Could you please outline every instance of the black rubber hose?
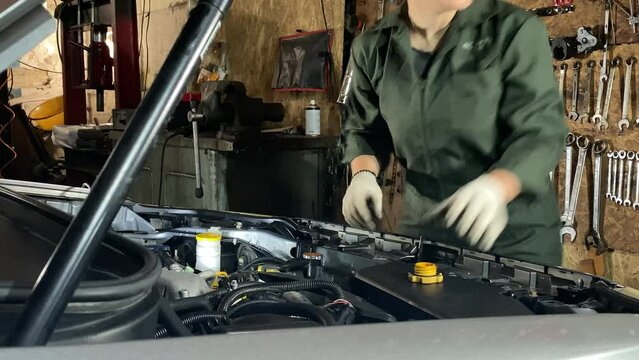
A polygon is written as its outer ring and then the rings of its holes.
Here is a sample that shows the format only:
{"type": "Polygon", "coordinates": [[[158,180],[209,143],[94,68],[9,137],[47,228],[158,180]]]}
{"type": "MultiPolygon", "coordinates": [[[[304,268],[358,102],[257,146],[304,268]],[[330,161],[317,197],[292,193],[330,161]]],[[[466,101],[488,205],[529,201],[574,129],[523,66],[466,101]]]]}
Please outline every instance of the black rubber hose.
{"type": "Polygon", "coordinates": [[[192,333],[190,331],[183,323],[176,313],[171,307],[166,299],[160,299],[159,317],[158,321],[166,327],[167,333],[173,336],[177,336],[181,337],[186,336],[192,336],[192,333]]]}
{"type": "Polygon", "coordinates": [[[274,284],[264,284],[254,285],[236,289],[225,296],[218,307],[218,311],[224,313],[228,312],[229,308],[237,299],[254,293],[270,291],[275,292],[303,291],[314,290],[326,290],[332,293],[335,299],[344,298],[344,291],[336,284],[330,281],[316,280],[310,280],[306,281],[290,282],[274,284]]]}
{"type": "Polygon", "coordinates": [[[227,314],[229,318],[235,317],[235,314],[239,312],[241,313],[242,311],[245,307],[249,307],[258,304],[270,304],[281,303],[285,302],[284,300],[264,299],[258,299],[254,300],[244,301],[233,307],[228,310],[227,314]]]}
{"type": "MultiPolygon", "coordinates": [[[[179,318],[183,326],[191,326],[195,324],[200,322],[213,320],[216,321],[223,321],[227,323],[229,318],[228,315],[209,312],[195,312],[197,313],[192,313],[179,318]]],[[[163,338],[167,337],[169,333],[166,326],[158,326],[155,333],[155,338],[163,338]]],[[[189,336],[193,334],[189,330],[189,336]]]]}
{"type": "Polygon", "coordinates": [[[286,262],[285,261],[278,258],[272,257],[261,257],[250,261],[246,264],[241,267],[238,271],[243,271],[248,269],[256,265],[262,264],[265,263],[270,263],[283,264],[286,262]]]}
{"type": "Polygon", "coordinates": [[[205,321],[215,321],[219,322],[222,321],[228,323],[228,318],[229,318],[227,314],[223,314],[210,312],[198,312],[190,314],[181,317],[182,323],[186,326],[191,326],[198,323],[205,321]]]}
{"type": "Polygon", "coordinates": [[[335,319],[325,310],[312,305],[300,303],[278,303],[256,302],[250,306],[238,307],[238,309],[234,311],[233,316],[238,317],[256,314],[274,314],[288,316],[294,316],[303,317],[325,326],[330,326],[335,325],[335,319]]]}
{"type": "Polygon", "coordinates": [[[184,298],[170,301],[170,305],[173,310],[178,313],[182,312],[205,311],[213,311],[214,307],[212,301],[212,297],[207,294],[199,296],[184,298]]]}

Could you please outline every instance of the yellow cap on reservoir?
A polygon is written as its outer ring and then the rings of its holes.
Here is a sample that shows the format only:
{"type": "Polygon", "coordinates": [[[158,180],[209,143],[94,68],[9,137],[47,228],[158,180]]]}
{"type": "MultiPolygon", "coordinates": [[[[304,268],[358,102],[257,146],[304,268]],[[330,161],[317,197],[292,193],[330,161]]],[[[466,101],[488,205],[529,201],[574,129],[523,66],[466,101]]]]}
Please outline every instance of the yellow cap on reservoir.
{"type": "Polygon", "coordinates": [[[414,265],[413,273],[408,272],[408,280],[413,283],[430,284],[435,284],[443,282],[443,275],[439,273],[436,265],[432,263],[426,262],[419,262],[414,265]]]}
{"type": "Polygon", "coordinates": [[[222,239],[222,235],[218,233],[201,233],[196,235],[196,241],[209,241],[207,242],[221,241],[222,239]]]}

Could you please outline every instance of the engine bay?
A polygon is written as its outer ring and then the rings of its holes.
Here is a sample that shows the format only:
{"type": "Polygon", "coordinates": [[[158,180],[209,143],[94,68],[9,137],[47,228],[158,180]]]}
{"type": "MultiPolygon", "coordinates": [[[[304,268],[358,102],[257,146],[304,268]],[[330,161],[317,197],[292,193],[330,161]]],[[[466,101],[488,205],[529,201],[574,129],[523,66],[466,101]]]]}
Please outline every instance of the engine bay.
{"type": "MultiPolygon", "coordinates": [[[[589,315],[612,313],[639,313],[639,297],[636,290],[624,287],[602,278],[561,268],[548,267],[466,250],[432,241],[367,231],[317,221],[204,210],[159,208],[128,202],[119,212],[103,245],[52,336],[53,344],[102,343],[184,336],[234,334],[266,330],[430,320],[534,316],[558,314],[589,315]],[[211,232],[221,234],[220,271],[198,270],[197,235],[211,232]]],[[[35,282],[64,226],[81,205],[86,192],[80,189],[62,192],[48,185],[46,191],[14,182],[10,187],[24,195],[5,190],[1,191],[3,219],[10,220],[0,223],[4,234],[12,234],[13,240],[27,246],[20,256],[31,258],[24,263],[32,268],[17,272],[15,262],[3,268],[0,296],[3,324],[12,324],[29,294],[29,284],[35,282]]]]}
{"type": "MultiPolygon", "coordinates": [[[[150,248],[163,259],[164,273],[186,271],[195,265],[195,235],[213,228],[221,229],[223,235],[222,250],[222,267],[226,272],[220,277],[199,273],[212,291],[207,295],[202,295],[211,301],[213,311],[228,316],[216,331],[223,329],[230,332],[241,330],[247,322],[253,330],[296,326],[339,325],[416,320],[559,314],[638,313],[639,305],[634,291],[596,277],[559,268],[547,267],[465,250],[434,242],[366,231],[320,222],[207,211],[162,210],[135,205],[130,209],[150,223],[162,224],[154,236],[126,235],[150,248]],[[416,263],[434,265],[436,274],[441,274],[440,282],[427,284],[415,281],[416,263]],[[309,316],[301,308],[297,314],[294,309],[301,305],[310,305],[324,314],[309,316]],[[298,319],[293,323],[282,318],[278,312],[285,307],[291,307],[285,317],[298,319]]],[[[180,304],[180,282],[168,282],[165,293],[172,294],[171,303],[180,304]]]]}

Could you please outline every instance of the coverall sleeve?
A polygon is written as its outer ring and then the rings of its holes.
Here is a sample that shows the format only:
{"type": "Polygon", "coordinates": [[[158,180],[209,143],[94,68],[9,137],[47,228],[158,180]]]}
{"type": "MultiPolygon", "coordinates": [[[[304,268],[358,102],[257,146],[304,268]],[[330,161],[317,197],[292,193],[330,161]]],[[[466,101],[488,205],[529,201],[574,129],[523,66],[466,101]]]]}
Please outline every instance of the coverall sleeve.
{"type": "Polygon", "coordinates": [[[558,163],[568,130],[564,122],[562,101],[552,71],[552,60],[547,33],[544,25],[534,17],[525,21],[505,50],[502,63],[504,88],[499,113],[499,122],[506,136],[501,145],[502,156],[493,167],[512,171],[521,181],[523,194],[546,192],[548,185],[548,175],[558,163]]]}
{"type": "Polygon", "coordinates": [[[388,163],[390,154],[392,150],[392,140],[387,124],[381,115],[378,95],[372,84],[371,80],[362,67],[362,51],[358,50],[354,43],[351,61],[353,69],[351,91],[345,104],[342,127],[343,163],[348,164],[355,158],[361,155],[372,155],[376,157],[383,170],[388,163]]]}

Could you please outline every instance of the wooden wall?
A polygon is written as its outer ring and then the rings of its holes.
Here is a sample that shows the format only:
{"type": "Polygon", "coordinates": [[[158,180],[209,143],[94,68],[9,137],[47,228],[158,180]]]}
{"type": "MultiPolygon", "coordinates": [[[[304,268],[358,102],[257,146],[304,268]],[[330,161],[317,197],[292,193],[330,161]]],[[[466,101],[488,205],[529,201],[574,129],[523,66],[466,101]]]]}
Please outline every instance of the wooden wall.
{"type": "MultiPolygon", "coordinates": [[[[565,267],[586,269],[593,263],[597,272],[629,286],[639,287],[639,227],[636,222],[639,218],[639,214],[631,208],[618,206],[606,200],[603,208],[604,214],[603,237],[614,251],[599,257],[592,251],[587,251],[584,245],[585,238],[589,232],[592,213],[592,165],[589,157],[589,167],[584,175],[577,216],[577,238],[574,243],[565,243],[564,248],[564,263],[565,267]]],[[[630,130],[620,133],[617,126],[622,110],[623,78],[625,71],[625,65],[619,68],[615,81],[609,116],[610,128],[603,132],[596,131],[592,124],[581,124],[566,120],[573,132],[590,136],[596,139],[605,139],[614,150],[639,151],[639,126],[631,125],[630,130]]],[[[556,37],[574,36],[579,26],[595,26],[603,23],[603,1],[585,0],[576,0],[576,12],[559,16],[544,18],[551,36],[556,37]]],[[[601,52],[597,51],[589,57],[568,60],[569,69],[565,89],[565,98],[569,108],[572,91],[572,64],[576,61],[581,62],[584,68],[588,60],[601,61],[601,52]]],[[[611,58],[620,57],[625,61],[629,56],[639,56],[639,44],[619,44],[611,47],[611,58]]],[[[635,71],[632,75],[631,121],[639,117],[638,96],[636,81],[639,71],[639,67],[635,67],[635,71]]],[[[617,32],[617,41],[622,42],[621,33],[628,33],[629,27],[621,12],[613,8],[613,24],[617,32]]],[[[513,0],[512,2],[526,8],[545,6],[550,2],[543,0],[513,0]]],[[[581,89],[585,88],[584,77],[586,72],[582,68],[581,77],[581,89]]],[[[559,175],[561,185],[565,168],[562,163],[559,175]]],[[[604,193],[607,168],[604,161],[604,193]]],[[[560,200],[563,201],[563,190],[560,185],[560,200]]],[[[599,72],[597,67],[596,78],[599,72]]]]}
{"type": "MultiPolygon", "coordinates": [[[[265,101],[283,103],[286,109],[286,117],[284,123],[275,126],[304,125],[304,108],[311,99],[315,99],[322,110],[322,134],[339,134],[340,120],[339,113],[335,102],[336,98],[330,98],[326,93],[314,93],[272,92],[271,87],[275,66],[275,61],[278,55],[278,39],[283,36],[293,34],[298,30],[309,31],[325,29],[320,0],[302,0],[292,1],[270,0],[235,0],[223,26],[223,37],[227,43],[230,79],[245,82],[249,96],[263,97],[265,101]]],[[[327,19],[329,29],[334,29],[333,54],[336,75],[334,83],[338,90],[341,85],[341,78],[344,24],[344,8],[345,0],[324,0],[327,19]]]]}

